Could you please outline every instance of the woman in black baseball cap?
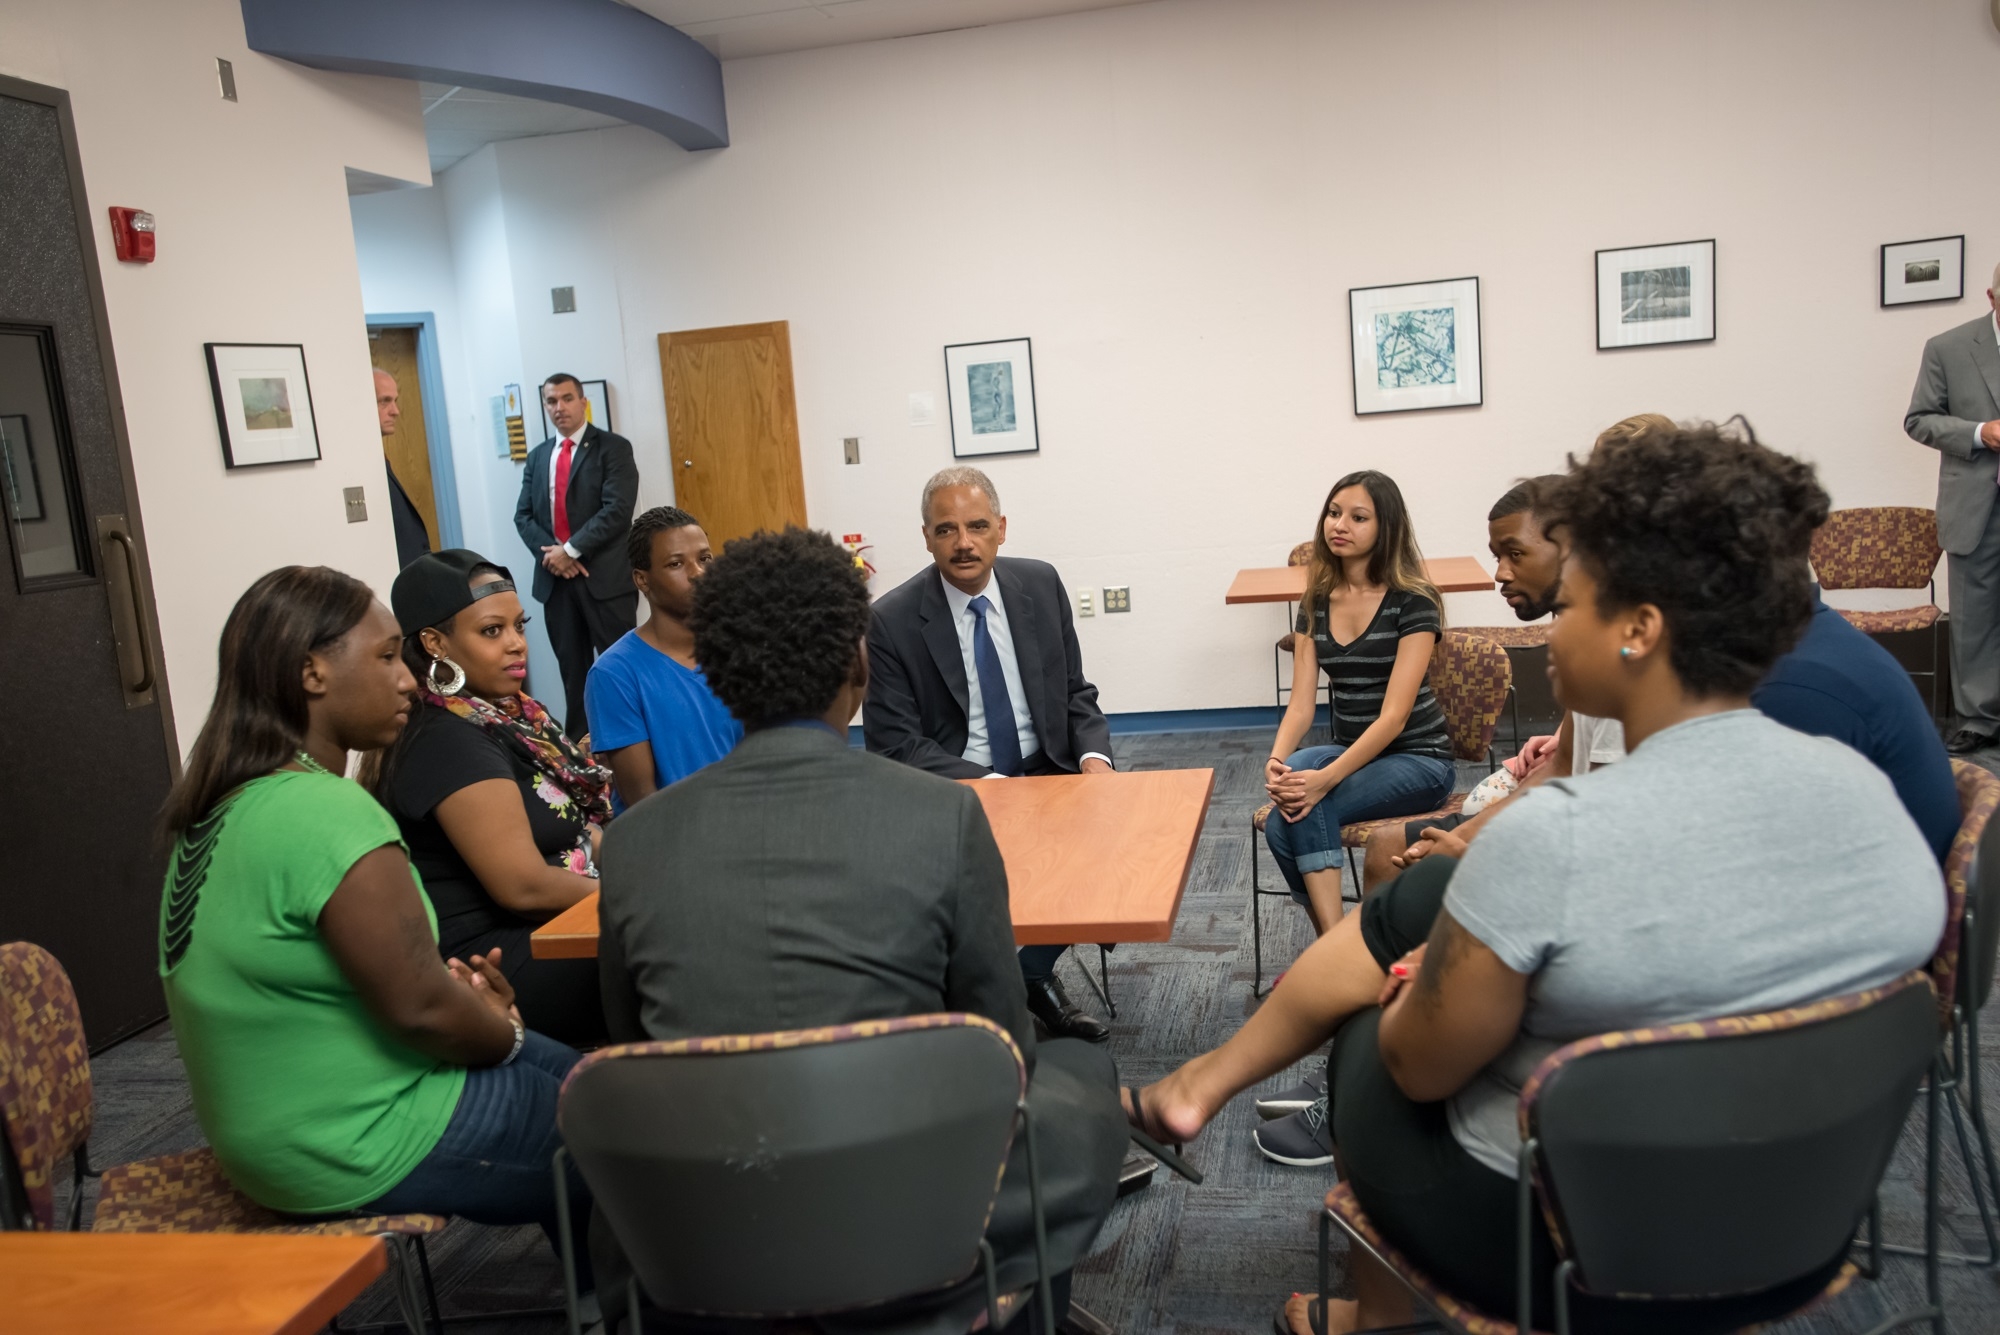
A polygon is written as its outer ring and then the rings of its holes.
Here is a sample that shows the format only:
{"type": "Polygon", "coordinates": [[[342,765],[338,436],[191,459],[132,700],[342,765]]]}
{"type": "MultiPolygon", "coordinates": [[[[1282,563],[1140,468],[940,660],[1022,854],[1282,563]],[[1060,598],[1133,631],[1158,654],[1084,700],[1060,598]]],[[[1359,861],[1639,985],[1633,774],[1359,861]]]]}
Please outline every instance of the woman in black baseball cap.
{"type": "Polygon", "coordinates": [[[441,952],[463,958],[500,953],[500,967],[538,1030],[572,1045],[602,1043],[605,1034],[595,960],[533,960],[529,943],[533,928],[596,890],[595,850],[602,825],[610,819],[609,772],[569,738],[541,704],[527,694],[527,618],[507,569],[464,548],[420,556],[402,571],[392,587],[392,607],[403,634],[403,658],[417,679],[416,706],[404,734],[362,776],[397,821],[438,916],[441,952]]]}

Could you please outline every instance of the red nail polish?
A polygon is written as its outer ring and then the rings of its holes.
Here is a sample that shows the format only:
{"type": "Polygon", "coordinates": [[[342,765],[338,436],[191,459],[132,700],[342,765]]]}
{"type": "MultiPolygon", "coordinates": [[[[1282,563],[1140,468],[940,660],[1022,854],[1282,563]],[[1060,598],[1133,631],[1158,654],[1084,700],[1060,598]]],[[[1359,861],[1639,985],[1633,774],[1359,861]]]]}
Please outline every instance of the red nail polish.
{"type": "Polygon", "coordinates": [[[1400,963],[1393,964],[1390,971],[1394,976],[1407,979],[1410,972],[1409,968],[1406,964],[1400,963]]]}

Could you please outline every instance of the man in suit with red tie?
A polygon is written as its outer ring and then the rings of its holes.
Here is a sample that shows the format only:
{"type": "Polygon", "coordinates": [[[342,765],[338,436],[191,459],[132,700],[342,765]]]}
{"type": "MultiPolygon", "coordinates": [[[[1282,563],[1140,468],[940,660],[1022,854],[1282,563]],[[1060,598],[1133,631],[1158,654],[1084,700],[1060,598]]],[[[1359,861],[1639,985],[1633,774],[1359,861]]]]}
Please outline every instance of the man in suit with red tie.
{"type": "Polygon", "coordinates": [[[537,559],[532,594],[544,607],[547,632],[563,678],[565,732],[579,738],[588,731],[584,684],[595,657],[636,625],[637,595],[625,549],[636,501],[637,473],[632,448],[626,438],[591,425],[580,380],[566,373],[556,373],[541,385],[544,406],[556,433],[530,452],[515,516],[517,531],[537,559]]]}

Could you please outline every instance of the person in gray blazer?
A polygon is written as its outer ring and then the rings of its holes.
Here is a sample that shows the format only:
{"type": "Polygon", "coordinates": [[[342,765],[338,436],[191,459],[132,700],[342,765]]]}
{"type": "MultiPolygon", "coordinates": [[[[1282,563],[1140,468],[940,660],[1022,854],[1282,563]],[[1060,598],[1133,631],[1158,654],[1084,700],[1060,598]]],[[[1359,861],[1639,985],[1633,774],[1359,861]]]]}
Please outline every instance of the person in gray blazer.
{"type": "Polygon", "coordinates": [[[1971,321],[1932,337],[1925,345],[1920,370],[1905,421],[1907,435],[1941,454],[1936,509],[1939,541],[1948,557],[1951,663],[1959,729],[1946,741],[1950,753],[1963,756],[2000,741],[2000,506],[1995,503],[2000,484],[2000,295],[2000,267],[1996,267],[1992,286],[1985,292],[1991,309],[1971,321]]]}
{"type": "MultiPolygon", "coordinates": [[[[960,466],[942,470],[928,481],[922,495],[923,534],[934,564],[883,596],[874,607],[868,634],[871,676],[863,725],[868,750],[948,778],[1112,771],[1109,725],[1097,703],[1097,690],[1084,676],[1068,596],[1056,571],[1045,562],[998,557],[1007,522],[991,478],[976,468],[960,466]]],[[[1067,946],[1038,944],[1019,951],[1031,1011],[1054,1034],[1105,1042],[1110,1028],[1072,1003],[1053,970],[1067,946]]]]}
{"type": "MultiPolygon", "coordinates": [[[[601,850],[599,973],[613,1042],[793,1030],[956,1010],[984,1015],[1011,1033],[1028,1064],[1052,1272],[1059,1273],[1057,1313],[1066,1310],[1067,1271],[1085,1255],[1113,1202],[1127,1138],[1114,1067],[1105,1050],[1074,1040],[1037,1044],[1014,954],[1005,869],[978,798],[966,787],[848,746],[847,728],[869,687],[868,592],[850,557],[825,534],[792,529],[735,540],[696,585],[691,616],[698,662],[710,686],[747,731],[724,759],[638,802],[611,824],[601,850]]],[[[1023,1143],[1016,1141],[988,1229],[1003,1288],[1020,1289],[1034,1279],[1032,1227],[1023,1143]]],[[[985,1300],[977,1271],[967,1283],[919,1302],[878,1316],[883,1325],[963,1331],[985,1300]]],[[[600,1215],[590,1237],[601,1292],[622,1292],[629,1269],[600,1215]]]]}
{"type": "Polygon", "coordinates": [[[562,676],[565,696],[564,731],[574,739],[589,732],[584,687],[594,658],[637,625],[637,598],[626,548],[636,500],[638,478],[632,447],[626,438],[591,425],[580,380],[558,372],[541,385],[544,405],[556,433],[530,451],[515,514],[516,529],[536,560],[532,595],[543,605],[548,636],[562,676]]]}

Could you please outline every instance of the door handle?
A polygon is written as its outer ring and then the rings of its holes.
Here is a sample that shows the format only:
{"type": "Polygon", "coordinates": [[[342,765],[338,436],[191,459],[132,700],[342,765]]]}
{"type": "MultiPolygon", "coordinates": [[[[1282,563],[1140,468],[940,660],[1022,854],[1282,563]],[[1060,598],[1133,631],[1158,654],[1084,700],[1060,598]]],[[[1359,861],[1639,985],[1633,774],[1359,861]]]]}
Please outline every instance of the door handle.
{"type": "Polygon", "coordinates": [[[684,467],[691,468],[692,466],[692,459],[684,459],[683,463],[684,467]]]}
{"type": "Polygon", "coordinates": [[[100,519],[100,540],[120,548],[125,566],[127,581],[126,598],[120,599],[114,595],[109,599],[115,640],[119,653],[121,683],[129,696],[143,696],[154,688],[155,674],[144,630],[145,621],[140,602],[140,570],[135,547],[119,517],[107,516],[100,519]]]}

